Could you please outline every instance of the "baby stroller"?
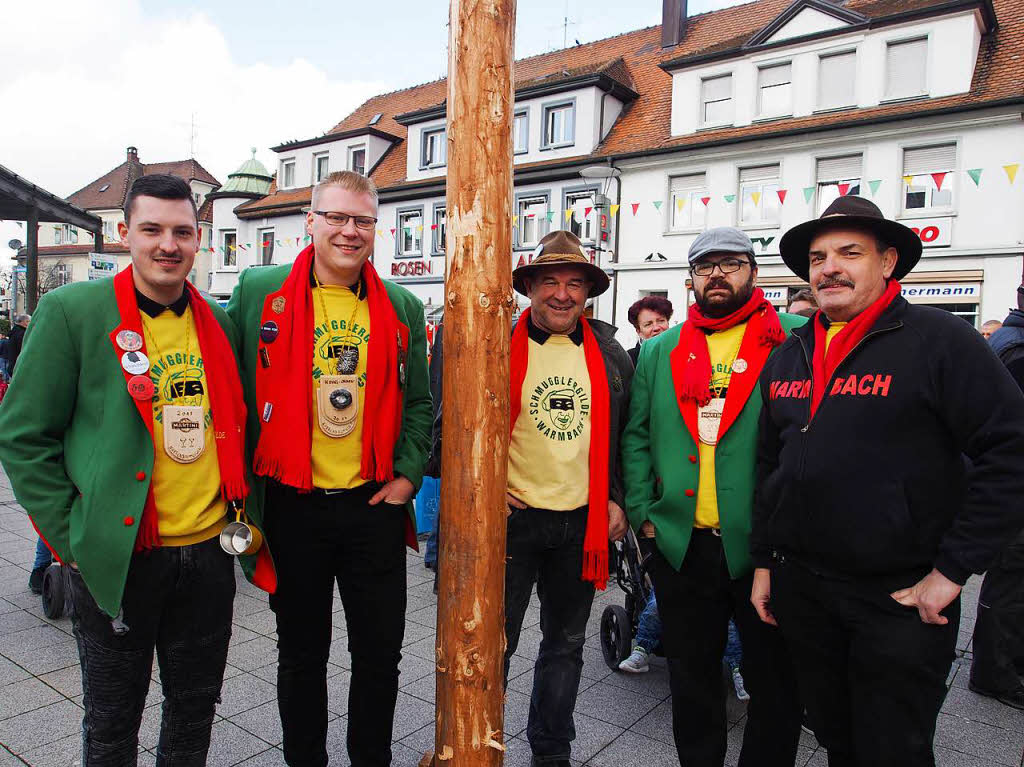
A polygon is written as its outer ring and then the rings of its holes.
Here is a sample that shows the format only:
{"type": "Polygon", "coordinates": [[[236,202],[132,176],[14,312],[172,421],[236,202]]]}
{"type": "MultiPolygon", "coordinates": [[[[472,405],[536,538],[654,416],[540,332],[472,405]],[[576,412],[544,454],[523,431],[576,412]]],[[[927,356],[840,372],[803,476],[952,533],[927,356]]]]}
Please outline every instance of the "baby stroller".
{"type": "Polygon", "coordinates": [[[635,533],[630,529],[621,541],[609,545],[609,572],[625,594],[625,606],[608,605],[602,613],[600,628],[601,647],[605,662],[610,669],[617,671],[620,663],[628,657],[632,649],[632,641],[636,634],[640,616],[647,604],[653,589],[649,576],[646,571],[635,533]]]}

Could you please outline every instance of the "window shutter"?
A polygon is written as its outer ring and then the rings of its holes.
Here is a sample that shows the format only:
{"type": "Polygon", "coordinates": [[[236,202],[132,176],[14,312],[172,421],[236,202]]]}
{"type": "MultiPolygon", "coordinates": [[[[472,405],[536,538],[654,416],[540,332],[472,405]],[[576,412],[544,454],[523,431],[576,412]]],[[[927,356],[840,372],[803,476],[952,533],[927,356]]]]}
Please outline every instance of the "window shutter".
{"type": "Polygon", "coordinates": [[[723,76],[702,80],[702,99],[704,102],[725,100],[731,98],[732,78],[731,74],[723,76]]]}
{"type": "Polygon", "coordinates": [[[956,162],[956,144],[946,144],[936,146],[908,149],[904,150],[904,165],[903,176],[916,176],[939,172],[948,172],[954,170],[956,162]]]}
{"type": "Polygon", "coordinates": [[[889,44],[887,48],[886,67],[886,98],[900,98],[925,94],[927,50],[927,39],[920,39],[889,44]]]}
{"type": "Polygon", "coordinates": [[[819,64],[818,100],[819,107],[826,108],[852,105],[856,103],[855,81],[856,77],[856,52],[851,51],[843,53],[820,57],[819,64]]]}
{"type": "Polygon", "coordinates": [[[699,173],[673,177],[671,179],[670,187],[672,192],[679,192],[703,190],[706,185],[706,178],[704,173],[699,173]]]}
{"type": "Polygon", "coordinates": [[[818,159],[817,164],[817,183],[840,181],[850,179],[860,179],[862,171],[862,154],[841,157],[818,159]]]}
{"type": "Polygon", "coordinates": [[[791,65],[787,63],[785,64],[765,67],[758,70],[758,84],[759,88],[781,85],[787,84],[791,82],[791,65]]]}
{"type": "Polygon", "coordinates": [[[740,183],[771,181],[777,181],[779,178],[779,165],[769,165],[763,166],[744,168],[740,169],[740,183]]]}

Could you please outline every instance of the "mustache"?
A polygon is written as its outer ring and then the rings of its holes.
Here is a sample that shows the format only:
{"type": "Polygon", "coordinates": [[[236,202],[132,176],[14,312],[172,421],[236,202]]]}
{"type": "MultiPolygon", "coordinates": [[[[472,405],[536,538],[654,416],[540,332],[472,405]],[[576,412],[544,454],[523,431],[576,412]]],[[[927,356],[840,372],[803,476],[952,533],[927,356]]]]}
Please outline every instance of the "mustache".
{"type": "Polygon", "coordinates": [[[837,278],[827,278],[819,282],[816,286],[818,290],[834,287],[843,287],[854,288],[855,284],[851,280],[835,277],[837,278]]]}
{"type": "Polygon", "coordinates": [[[714,280],[716,281],[709,282],[705,288],[705,292],[718,288],[725,289],[734,292],[732,286],[725,280],[714,280]]]}

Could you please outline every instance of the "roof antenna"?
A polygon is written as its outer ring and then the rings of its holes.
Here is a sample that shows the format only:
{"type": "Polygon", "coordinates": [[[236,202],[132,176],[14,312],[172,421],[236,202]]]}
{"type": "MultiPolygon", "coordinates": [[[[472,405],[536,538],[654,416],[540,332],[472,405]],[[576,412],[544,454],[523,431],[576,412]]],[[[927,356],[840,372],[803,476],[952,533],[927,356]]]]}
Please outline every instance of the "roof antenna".
{"type": "Polygon", "coordinates": [[[194,159],[195,155],[196,127],[196,116],[195,112],[191,112],[190,135],[190,144],[189,155],[190,159],[194,159]]]}

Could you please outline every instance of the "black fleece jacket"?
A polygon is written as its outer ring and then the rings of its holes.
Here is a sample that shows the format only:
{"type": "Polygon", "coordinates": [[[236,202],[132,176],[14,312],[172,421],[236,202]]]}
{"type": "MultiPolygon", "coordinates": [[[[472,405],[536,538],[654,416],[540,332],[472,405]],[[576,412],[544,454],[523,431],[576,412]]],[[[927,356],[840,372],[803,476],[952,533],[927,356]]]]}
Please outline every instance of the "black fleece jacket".
{"type": "Polygon", "coordinates": [[[763,400],[752,544],[755,566],[768,567],[776,552],[819,571],[841,577],[906,576],[909,585],[933,568],[962,585],[971,573],[984,572],[1002,548],[1024,527],[1024,396],[978,332],[964,321],[940,309],[912,305],[898,296],[860,343],[837,367],[815,416],[810,419],[810,384],[814,345],[813,321],[800,329],[769,359],[760,379],[763,400]]]}

